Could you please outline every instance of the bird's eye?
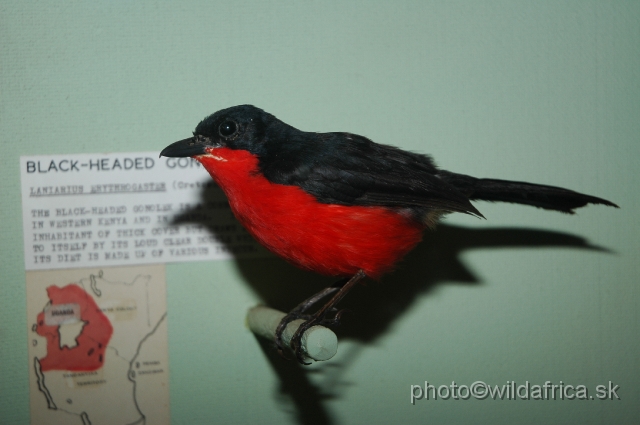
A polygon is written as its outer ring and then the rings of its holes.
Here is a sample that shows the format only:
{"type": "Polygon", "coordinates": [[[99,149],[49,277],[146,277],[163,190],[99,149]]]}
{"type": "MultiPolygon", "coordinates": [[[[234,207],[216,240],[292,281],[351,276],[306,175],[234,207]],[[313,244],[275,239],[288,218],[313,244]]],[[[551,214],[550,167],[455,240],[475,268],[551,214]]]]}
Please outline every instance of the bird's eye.
{"type": "Polygon", "coordinates": [[[219,134],[223,137],[228,138],[232,136],[237,133],[238,129],[238,127],[237,123],[231,120],[225,120],[219,127],[219,134]]]}

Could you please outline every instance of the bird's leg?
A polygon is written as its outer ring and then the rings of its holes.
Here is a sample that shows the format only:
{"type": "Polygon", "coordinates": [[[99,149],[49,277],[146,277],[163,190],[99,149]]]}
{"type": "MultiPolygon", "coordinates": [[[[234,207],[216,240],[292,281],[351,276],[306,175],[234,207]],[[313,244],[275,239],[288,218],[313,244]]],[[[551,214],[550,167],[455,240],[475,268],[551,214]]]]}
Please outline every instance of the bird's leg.
{"type": "Polygon", "coordinates": [[[307,365],[311,363],[305,362],[305,356],[302,349],[301,339],[305,332],[312,327],[316,325],[322,325],[329,326],[339,324],[340,318],[345,311],[344,309],[337,312],[333,319],[326,319],[327,314],[334,309],[336,305],[356,284],[366,276],[364,272],[360,270],[340,287],[332,298],[321,308],[314,314],[301,324],[291,339],[290,345],[300,363],[307,365]]]}
{"type": "Polygon", "coordinates": [[[282,335],[287,325],[294,320],[301,319],[309,320],[311,316],[304,313],[319,301],[327,296],[336,292],[342,288],[349,280],[349,277],[338,281],[332,285],[315,294],[302,302],[298,305],[286,315],[283,317],[275,331],[275,342],[278,350],[282,355],[284,347],[282,339],[282,335]]]}

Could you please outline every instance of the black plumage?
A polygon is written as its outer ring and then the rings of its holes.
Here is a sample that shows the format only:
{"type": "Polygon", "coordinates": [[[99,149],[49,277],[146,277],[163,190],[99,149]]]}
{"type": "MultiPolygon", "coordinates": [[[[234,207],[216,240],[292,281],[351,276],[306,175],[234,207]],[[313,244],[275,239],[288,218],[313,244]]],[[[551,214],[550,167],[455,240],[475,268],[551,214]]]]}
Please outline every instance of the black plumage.
{"type": "Polygon", "coordinates": [[[319,133],[300,131],[258,108],[247,104],[219,111],[203,120],[194,131],[195,139],[209,144],[214,139],[232,149],[245,149],[258,156],[261,173],[269,180],[278,184],[298,186],[315,197],[321,203],[345,205],[380,206],[409,210],[416,218],[423,219],[431,213],[459,212],[482,216],[469,200],[499,201],[523,204],[569,213],[589,203],[617,206],[610,201],[557,187],[494,179],[480,179],[438,169],[430,156],[405,151],[395,147],[376,143],[363,136],[341,132],[319,133]],[[229,135],[220,133],[229,130],[229,135]]]}

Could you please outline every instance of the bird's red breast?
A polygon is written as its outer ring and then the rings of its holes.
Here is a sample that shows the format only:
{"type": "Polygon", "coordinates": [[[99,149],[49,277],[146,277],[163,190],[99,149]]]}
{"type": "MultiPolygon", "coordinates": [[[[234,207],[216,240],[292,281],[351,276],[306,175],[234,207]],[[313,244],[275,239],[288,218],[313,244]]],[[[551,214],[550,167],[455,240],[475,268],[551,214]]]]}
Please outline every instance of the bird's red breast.
{"type": "Polygon", "coordinates": [[[369,277],[378,278],[384,273],[391,270],[395,264],[421,240],[424,226],[400,210],[383,207],[350,206],[322,203],[298,186],[272,183],[260,173],[257,157],[248,151],[223,147],[207,149],[208,154],[194,157],[200,162],[226,194],[234,215],[255,238],[273,252],[302,268],[326,275],[353,275],[362,269],[369,277]]]}

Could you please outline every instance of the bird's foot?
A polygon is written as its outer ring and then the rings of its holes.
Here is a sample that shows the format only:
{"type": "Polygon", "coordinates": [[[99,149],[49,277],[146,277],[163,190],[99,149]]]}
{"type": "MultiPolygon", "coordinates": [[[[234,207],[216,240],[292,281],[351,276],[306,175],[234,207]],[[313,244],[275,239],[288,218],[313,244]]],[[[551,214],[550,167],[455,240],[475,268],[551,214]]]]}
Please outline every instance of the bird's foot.
{"type": "MultiPolygon", "coordinates": [[[[288,324],[295,320],[302,319],[306,321],[311,320],[313,316],[305,313],[320,300],[338,291],[347,281],[343,279],[331,286],[324,289],[305,300],[298,305],[286,315],[282,319],[276,329],[275,336],[275,342],[279,353],[284,357],[284,347],[285,345],[282,336],[288,324]]],[[[321,309],[317,314],[320,313],[321,309]]]]}
{"type": "Polygon", "coordinates": [[[307,319],[307,320],[300,325],[292,337],[290,342],[290,346],[294,353],[298,362],[304,365],[309,365],[312,363],[306,362],[306,353],[303,347],[302,338],[307,330],[315,326],[334,327],[340,325],[341,321],[342,315],[351,311],[347,309],[343,309],[336,312],[332,319],[327,317],[328,310],[324,312],[320,311],[307,319]]]}
{"type": "Polygon", "coordinates": [[[355,285],[367,275],[360,269],[355,275],[350,278],[340,280],[333,285],[324,289],[301,303],[281,320],[275,332],[275,341],[279,352],[283,356],[284,344],[282,336],[288,324],[293,321],[299,319],[305,320],[298,328],[291,339],[289,344],[295,354],[298,361],[305,365],[311,364],[305,361],[306,356],[302,346],[302,338],[306,331],[312,327],[318,325],[329,327],[339,325],[342,315],[349,310],[337,310],[336,305],[346,294],[355,285]],[[311,306],[315,305],[318,301],[332,294],[331,299],[313,315],[305,314],[311,306]],[[335,313],[332,319],[327,317],[331,313],[335,313]]]}
{"type": "Polygon", "coordinates": [[[307,321],[311,319],[312,315],[305,314],[296,308],[283,317],[280,322],[276,329],[275,336],[275,341],[276,347],[280,355],[284,357],[284,350],[285,344],[283,338],[283,334],[288,324],[293,321],[300,319],[307,321]]]}

